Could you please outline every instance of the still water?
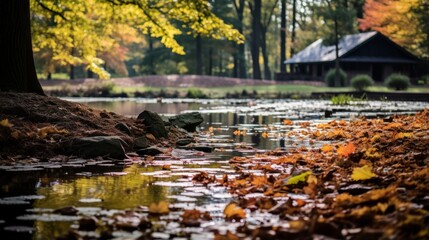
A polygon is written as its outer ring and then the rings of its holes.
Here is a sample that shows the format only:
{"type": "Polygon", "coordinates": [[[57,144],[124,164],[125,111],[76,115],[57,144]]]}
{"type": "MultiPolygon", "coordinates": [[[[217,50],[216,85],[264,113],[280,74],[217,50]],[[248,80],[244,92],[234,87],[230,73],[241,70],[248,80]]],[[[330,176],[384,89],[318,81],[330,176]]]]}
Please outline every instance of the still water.
{"type": "MultiPolygon", "coordinates": [[[[87,104],[93,107],[134,117],[144,110],[150,110],[166,116],[191,111],[201,111],[205,121],[200,128],[200,140],[224,150],[205,154],[194,151],[174,150],[168,154],[158,156],[150,163],[145,163],[143,158],[132,161],[118,161],[98,159],[85,160],[77,159],[67,163],[62,163],[60,158],[47,162],[34,161],[30,166],[0,166],[0,236],[4,239],[54,239],[76,228],[75,223],[82,216],[102,216],[111,217],[126,210],[151,204],[165,199],[176,208],[187,209],[199,208],[210,212],[218,224],[222,224],[222,210],[232,198],[224,188],[205,186],[192,183],[192,176],[203,170],[218,176],[235,172],[228,166],[228,159],[234,155],[245,155],[277,148],[285,149],[298,146],[317,147],[324,143],[311,143],[303,138],[285,137],[289,131],[299,130],[299,124],[292,126],[286,126],[281,122],[287,119],[297,122],[309,122],[313,124],[334,119],[352,119],[362,115],[369,118],[382,117],[394,114],[409,114],[429,107],[429,103],[385,102],[358,102],[348,106],[332,106],[329,101],[263,100],[225,100],[155,99],[67,99],[87,104]],[[54,210],[74,206],[78,213],[70,216],[58,213],[54,210]],[[235,148],[246,144],[250,148],[235,148]],[[169,165],[170,169],[163,169],[165,165],[169,165]]],[[[130,239],[138,237],[138,233],[115,231],[114,236],[118,239],[130,239]]],[[[166,227],[163,232],[174,231],[166,227]]],[[[197,237],[199,233],[195,232],[192,236],[197,237]]]]}

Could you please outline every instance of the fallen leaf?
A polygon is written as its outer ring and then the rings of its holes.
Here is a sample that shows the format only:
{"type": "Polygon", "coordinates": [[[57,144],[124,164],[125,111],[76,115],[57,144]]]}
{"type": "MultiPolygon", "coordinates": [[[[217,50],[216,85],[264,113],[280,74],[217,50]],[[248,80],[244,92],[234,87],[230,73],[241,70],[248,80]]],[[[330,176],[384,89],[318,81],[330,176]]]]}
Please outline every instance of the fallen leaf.
{"type": "Polygon", "coordinates": [[[285,121],[284,119],[282,123],[285,125],[293,125],[293,121],[289,120],[290,119],[285,119],[285,121]]]}
{"type": "Polygon", "coordinates": [[[334,150],[334,147],[330,145],[326,144],[321,148],[322,152],[326,153],[331,152],[334,150]]]}
{"type": "Polygon", "coordinates": [[[13,127],[13,124],[10,123],[8,119],[4,119],[0,121],[0,126],[4,127],[9,128],[13,127]]]}
{"type": "Polygon", "coordinates": [[[154,214],[168,214],[169,212],[169,203],[165,201],[161,201],[158,203],[151,203],[149,207],[149,213],[154,214]]]}
{"type": "Polygon", "coordinates": [[[234,202],[230,202],[225,208],[224,211],[225,219],[228,220],[240,220],[245,218],[246,216],[246,214],[244,210],[234,202]]]}
{"type": "Polygon", "coordinates": [[[147,133],[146,136],[146,138],[150,140],[155,141],[156,139],[153,134],[149,133],[147,133]]]}
{"type": "Polygon", "coordinates": [[[56,127],[52,126],[49,126],[38,129],[38,133],[39,138],[44,138],[49,134],[66,134],[70,133],[68,131],[63,129],[64,130],[58,130],[56,127]]]}
{"type": "Polygon", "coordinates": [[[377,175],[372,172],[372,168],[368,165],[365,165],[365,166],[358,168],[354,168],[351,177],[353,181],[365,180],[370,179],[377,176],[377,175]]]}
{"type": "Polygon", "coordinates": [[[344,146],[340,146],[337,150],[338,155],[345,157],[347,157],[351,154],[356,150],[355,145],[352,143],[350,143],[344,146]]]}
{"type": "Polygon", "coordinates": [[[298,184],[300,182],[306,182],[308,177],[310,176],[312,172],[311,171],[307,171],[298,175],[291,177],[287,180],[286,185],[291,185],[298,184]]]}

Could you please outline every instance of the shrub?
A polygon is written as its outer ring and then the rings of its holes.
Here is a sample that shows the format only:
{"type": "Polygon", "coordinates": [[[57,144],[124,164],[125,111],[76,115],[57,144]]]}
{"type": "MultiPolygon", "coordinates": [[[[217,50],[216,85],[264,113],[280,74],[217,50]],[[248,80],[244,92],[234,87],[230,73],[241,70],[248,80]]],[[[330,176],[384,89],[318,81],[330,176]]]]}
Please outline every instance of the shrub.
{"type": "Polygon", "coordinates": [[[409,77],[401,74],[395,73],[393,74],[392,74],[388,77],[385,80],[385,84],[388,88],[398,90],[407,90],[410,85],[410,81],[409,77]]]}
{"type": "Polygon", "coordinates": [[[334,105],[346,105],[350,104],[350,103],[353,99],[354,98],[350,95],[340,94],[339,95],[333,96],[331,99],[331,103],[334,105]]]}
{"type": "Polygon", "coordinates": [[[357,75],[351,79],[351,86],[358,91],[362,91],[371,86],[374,84],[373,80],[369,75],[363,74],[361,75],[357,75]]]}
{"type": "MultiPolygon", "coordinates": [[[[325,81],[328,87],[335,87],[335,77],[336,69],[330,69],[327,73],[325,77],[325,81]]],[[[346,72],[341,69],[339,71],[339,87],[343,87],[347,85],[347,76],[346,72]]]]}
{"type": "Polygon", "coordinates": [[[188,89],[186,96],[188,98],[207,98],[209,97],[200,90],[200,89],[199,89],[192,88],[188,89]]]}

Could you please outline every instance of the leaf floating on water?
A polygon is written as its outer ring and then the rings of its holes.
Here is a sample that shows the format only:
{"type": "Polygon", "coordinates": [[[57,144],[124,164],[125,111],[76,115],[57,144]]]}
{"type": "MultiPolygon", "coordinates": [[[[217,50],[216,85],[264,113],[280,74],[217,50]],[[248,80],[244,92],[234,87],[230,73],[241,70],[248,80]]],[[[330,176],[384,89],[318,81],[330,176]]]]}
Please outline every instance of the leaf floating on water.
{"type": "Polygon", "coordinates": [[[263,132],[261,135],[263,139],[264,137],[264,139],[268,137],[268,133],[267,132],[263,132]]]}
{"type": "Polygon", "coordinates": [[[372,168],[370,166],[366,165],[365,166],[358,168],[354,168],[351,177],[353,181],[365,180],[370,179],[377,176],[377,175],[372,172],[372,168]]]}
{"type": "Polygon", "coordinates": [[[290,119],[286,119],[282,121],[283,125],[293,125],[293,121],[289,120],[290,119]]]}
{"type": "Polygon", "coordinates": [[[168,214],[169,212],[169,203],[165,201],[161,201],[158,203],[151,203],[149,207],[149,213],[154,214],[160,214],[160,215],[164,214],[168,214]]]}
{"type": "Polygon", "coordinates": [[[240,220],[245,218],[246,216],[246,214],[244,210],[234,202],[230,202],[225,208],[224,211],[225,219],[228,220],[240,220]]]}
{"type": "Polygon", "coordinates": [[[308,177],[310,176],[312,172],[311,171],[307,171],[298,175],[291,177],[287,180],[286,185],[291,185],[298,184],[300,182],[306,182],[308,177]]]}
{"type": "Polygon", "coordinates": [[[356,148],[354,144],[352,143],[350,143],[345,146],[340,146],[337,150],[338,155],[345,157],[347,157],[351,154],[355,152],[356,148]]]}

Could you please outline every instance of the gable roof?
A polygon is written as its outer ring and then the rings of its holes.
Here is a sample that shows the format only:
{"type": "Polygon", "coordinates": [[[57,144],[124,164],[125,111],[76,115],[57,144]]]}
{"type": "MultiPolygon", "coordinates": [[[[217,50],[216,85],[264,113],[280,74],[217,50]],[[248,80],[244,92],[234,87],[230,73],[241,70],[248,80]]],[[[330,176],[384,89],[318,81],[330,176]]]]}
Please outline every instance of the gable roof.
{"type": "MultiPolygon", "coordinates": [[[[329,62],[335,60],[335,45],[325,46],[322,39],[319,39],[311,44],[303,50],[298,53],[291,58],[285,61],[285,64],[296,63],[304,63],[329,62]]],[[[375,31],[368,32],[355,34],[345,36],[339,40],[339,58],[346,55],[352,51],[376,36],[377,35],[385,36],[375,31]]],[[[386,37],[384,38],[389,41],[398,47],[408,55],[417,61],[417,58],[395,43],[386,37]]]]}

